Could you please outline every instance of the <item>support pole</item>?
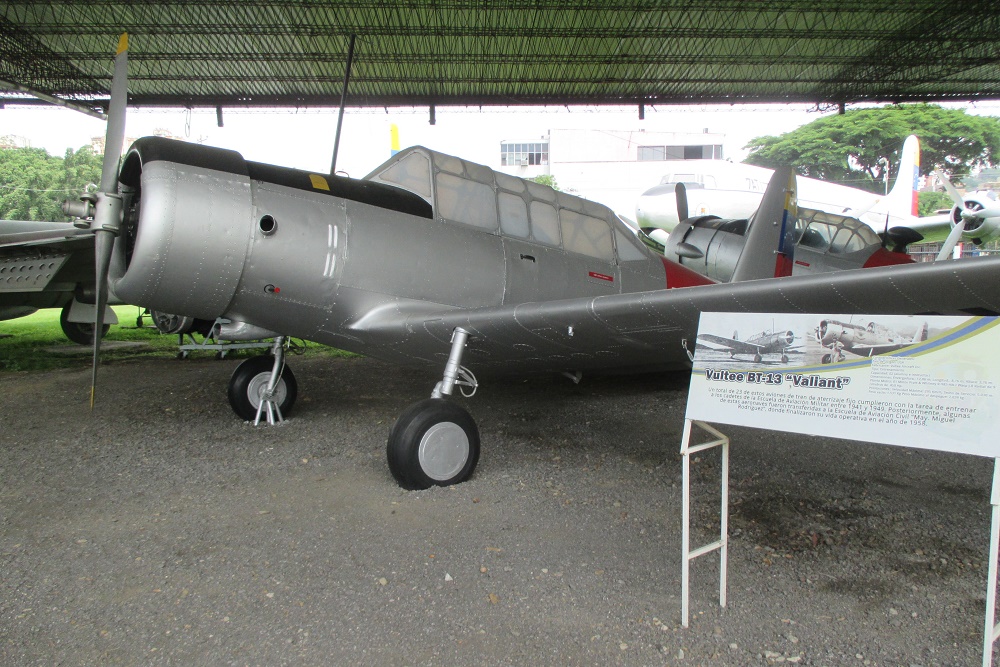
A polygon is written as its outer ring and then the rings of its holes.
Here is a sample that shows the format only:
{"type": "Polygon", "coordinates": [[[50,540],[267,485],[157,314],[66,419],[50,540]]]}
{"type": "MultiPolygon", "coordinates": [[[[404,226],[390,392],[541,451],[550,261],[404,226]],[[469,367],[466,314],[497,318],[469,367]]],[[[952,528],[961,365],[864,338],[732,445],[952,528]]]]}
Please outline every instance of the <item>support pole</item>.
{"type": "Polygon", "coordinates": [[[83,113],[99,120],[106,121],[107,115],[85,105],[66,100],[46,94],[25,86],[4,80],[0,80],[0,86],[9,90],[16,90],[33,96],[42,101],[83,113]]]}
{"type": "Polygon", "coordinates": [[[681,446],[682,460],[682,595],[682,627],[687,628],[689,624],[689,612],[690,562],[696,558],[716,550],[720,551],[719,605],[724,608],[727,603],[729,477],[729,438],[705,423],[688,419],[685,423],[681,446]],[[705,450],[721,446],[721,476],[720,535],[718,540],[693,550],[690,547],[690,454],[705,450]],[[692,446],[690,442],[693,424],[713,435],[716,439],[700,444],[692,446]]]}
{"type": "Polygon", "coordinates": [[[275,399],[275,393],[284,368],[284,352],[285,336],[279,336],[274,338],[272,345],[272,353],[274,357],[274,361],[268,383],[260,394],[260,403],[255,414],[254,426],[260,425],[262,415],[266,417],[268,425],[273,425],[283,422],[283,416],[278,403],[275,399]]]}
{"type": "Polygon", "coordinates": [[[450,397],[458,380],[462,357],[469,335],[467,331],[459,327],[453,331],[451,342],[452,345],[442,381],[438,382],[432,393],[432,398],[450,397]]]}
{"type": "Polygon", "coordinates": [[[992,667],[994,644],[1000,634],[1000,626],[996,626],[996,594],[998,574],[998,555],[1000,555],[1000,459],[995,459],[994,473],[991,497],[991,524],[988,575],[988,584],[986,600],[986,611],[984,633],[983,656],[983,667],[992,667]]]}
{"type": "Polygon", "coordinates": [[[336,173],[336,166],[343,120],[345,110],[346,100],[352,65],[356,35],[351,34],[350,37],[341,98],[335,137],[335,142],[330,172],[331,176],[336,173]]]}

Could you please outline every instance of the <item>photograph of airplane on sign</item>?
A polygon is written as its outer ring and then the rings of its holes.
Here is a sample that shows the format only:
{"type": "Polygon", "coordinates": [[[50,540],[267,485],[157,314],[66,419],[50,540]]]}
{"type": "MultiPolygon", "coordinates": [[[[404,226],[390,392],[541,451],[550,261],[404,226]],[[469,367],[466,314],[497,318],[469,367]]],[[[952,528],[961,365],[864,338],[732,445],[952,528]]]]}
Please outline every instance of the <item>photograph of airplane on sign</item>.
{"type": "MultiPolygon", "coordinates": [[[[1000,384],[1000,367],[981,352],[1000,344],[1000,318],[972,316],[934,316],[918,317],[867,315],[853,317],[867,334],[909,331],[894,350],[882,350],[834,364],[823,363],[812,350],[786,364],[725,363],[728,357],[699,347],[695,353],[685,418],[719,424],[728,424],[996,457],[1000,452],[995,433],[995,407],[1000,384]]],[[[700,317],[699,338],[738,327],[745,329],[775,315],[707,312],[700,317]]],[[[797,314],[779,316],[789,332],[804,336],[819,319],[830,329],[832,322],[851,325],[850,316],[797,314]]],[[[845,330],[858,333],[848,325],[845,330]]]]}
{"type": "Polygon", "coordinates": [[[728,368],[776,369],[820,366],[870,358],[929,342],[945,333],[940,318],[936,318],[933,327],[925,316],[881,316],[870,318],[848,315],[834,315],[806,314],[773,316],[761,315],[756,320],[771,325],[749,336],[740,335],[739,328],[746,326],[745,313],[734,314],[742,323],[727,320],[724,313],[717,313],[726,328],[719,331],[716,324],[710,331],[698,334],[694,362],[696,371],[703,364],[723,365],[728,368]]]}

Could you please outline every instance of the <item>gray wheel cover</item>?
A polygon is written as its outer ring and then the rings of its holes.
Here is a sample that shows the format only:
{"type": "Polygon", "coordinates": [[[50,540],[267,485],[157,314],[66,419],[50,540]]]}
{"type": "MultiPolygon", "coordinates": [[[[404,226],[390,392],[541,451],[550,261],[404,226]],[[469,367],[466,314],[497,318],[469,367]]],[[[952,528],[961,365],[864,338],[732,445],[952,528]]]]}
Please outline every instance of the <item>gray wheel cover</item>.
{"type": "Polygon", "coordinates": [[[426,431],[421,439],[418,449],[418,459],[421,470],[430,478],[436,481],[446,481],[456,476],[465,466],[469,458],[470,446],[468,436],[460,426],[452,422],[439,422],[426,431]]]}

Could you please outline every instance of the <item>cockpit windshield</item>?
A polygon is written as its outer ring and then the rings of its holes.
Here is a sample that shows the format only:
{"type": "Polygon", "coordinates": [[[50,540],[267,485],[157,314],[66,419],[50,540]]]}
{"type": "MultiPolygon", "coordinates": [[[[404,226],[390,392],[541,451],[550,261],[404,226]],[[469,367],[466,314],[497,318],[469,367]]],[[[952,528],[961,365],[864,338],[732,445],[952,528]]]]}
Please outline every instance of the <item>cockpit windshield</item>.
{"type": "Polygon", "coordinates": [[[799,217],[796,224],[797,245],[821,252],[828,252],[832,254],[844,254],[857,252],[880,244],[879,237],[871,228],[857,219],[808,209],[799,209],[799,217]]]}

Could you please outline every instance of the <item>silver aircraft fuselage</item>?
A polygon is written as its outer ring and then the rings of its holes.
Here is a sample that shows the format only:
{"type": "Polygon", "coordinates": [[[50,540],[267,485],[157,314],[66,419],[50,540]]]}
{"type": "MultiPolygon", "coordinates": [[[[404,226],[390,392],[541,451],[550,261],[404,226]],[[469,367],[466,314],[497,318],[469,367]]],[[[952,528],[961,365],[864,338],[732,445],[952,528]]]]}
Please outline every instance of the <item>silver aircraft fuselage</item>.
{"type": "Polygon", "coordinates": [[[125,237],[119,240],[112,271],[113,292],[126,302],[203,319],[225,318],[250,325],[253,336],[285,334],[399,362],[435,361],[443,349],[430,338],[424,355],[398,351],[399,341],[382,343],[369,332],[384,319],[426,313],[652,290],[666,288],[665,262],[651,251],[606,207],[421,148],[404,151],[361,181],[246,162],[235,152],[160,139],[143,139],[130,150],[122,170],[127,209],[125,237]]]}

